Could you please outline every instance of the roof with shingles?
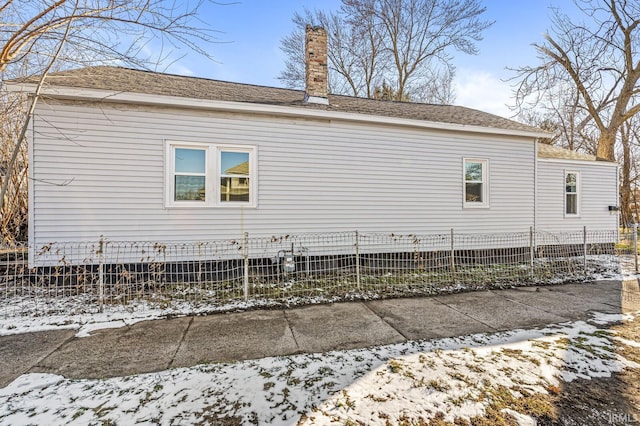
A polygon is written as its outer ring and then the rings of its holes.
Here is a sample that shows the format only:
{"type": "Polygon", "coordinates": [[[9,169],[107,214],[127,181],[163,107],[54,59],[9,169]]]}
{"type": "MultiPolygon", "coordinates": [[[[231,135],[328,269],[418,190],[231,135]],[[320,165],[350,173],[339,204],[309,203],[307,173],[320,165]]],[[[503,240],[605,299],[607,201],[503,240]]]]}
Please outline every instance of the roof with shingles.
{"type": "Polygon", "coordinates": [[[249,163],[250,162],[246,161],[244,162],[227,169],[223,171],[223,174],[230,175],[249,175],[249,163]]]}
{"type": "MultiPolygon", "coordinates": [[[[329,95],[329,105],[304,103],[304,91],[270,87],[175,75],[110,66],[95,66],[49,74],[45,82],[46,86],[96,89],[101,90],[181,97],[186,98],[283,106],[408,119],[529,132],[541,132],[540,129],[492,114],[465,107],[459,106],[387,101],[338,95],[329,95]]],[[[13,81],[15,83],[37,83],[40,77],[32,77],[13,81]]]]}
{"type": "Polygon", "coordinates": [[[596,161],[596,157],[592,155],[574,151],[560,147],[547,144],[543,143],[538,143],[538,158],[557,159],[577,160],[590,161],[596,161]]]}

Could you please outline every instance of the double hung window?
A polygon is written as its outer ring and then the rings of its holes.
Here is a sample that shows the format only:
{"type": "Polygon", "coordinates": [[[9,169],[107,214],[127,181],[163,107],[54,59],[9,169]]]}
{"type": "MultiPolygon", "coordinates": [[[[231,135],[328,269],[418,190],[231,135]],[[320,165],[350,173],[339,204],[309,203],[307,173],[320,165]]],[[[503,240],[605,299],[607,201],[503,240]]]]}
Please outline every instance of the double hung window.
{"type": "Polygon", "coordinates": [[[484,159],[471,159],[465,158],[463,161],[463,178],[464,182],[463,195],[463,204],[465,208],[482,207],[489,207],[488,192],[488,160],[484,159]]]}
{"type": "Polygon", "coordinates": [[[565,216],[575,216],[579,215],[579,173],[573,172],[565,171],[565,216]]]}
{"type": "Polygon", "coordinates": [[[203,149],[182,147],[176,147],[173,151],[173,181],[174,185],[173,198],[173,202],[206,202],[206,180],[207,150],[203,149]]]}

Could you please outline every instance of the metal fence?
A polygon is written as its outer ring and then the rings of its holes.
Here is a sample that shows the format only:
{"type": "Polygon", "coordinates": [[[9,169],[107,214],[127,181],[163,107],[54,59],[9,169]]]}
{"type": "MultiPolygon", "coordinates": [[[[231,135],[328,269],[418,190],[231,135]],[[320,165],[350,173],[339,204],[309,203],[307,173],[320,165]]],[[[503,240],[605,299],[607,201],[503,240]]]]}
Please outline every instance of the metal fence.
{"type": "Polygon", "coordinates": [[[616,245],[616,252],[621,255],[624,255],[632,259],[633,263],[633,269],[637,274],[639,271],[639,266],[638,228],[638,224],[633,224],[632,227],[622,229],[619,234],[619,239],[616,245]]]}
{"type": "Polygon", "coordinates": [[[53,243],[37,246],[22,244],[0,247],[0,315],[33,314],[44,315],[100,311],[109,305],[125,305],[142,302],[161,306],[182,306],[183,310],[219,307],[228,303],[248,301],[255,305],[313,303],[327,301],[437,294],[485,288],[498,288],[522,285],[558,283],[591,279],[599,274],[617,272],[616,250],[626,246],[619,239],[618,231],[587,231],[560,233],[535,232],[531,230],[519,233],[477,234],[448,233],[427,235],[369,234],[353,232],[275,236],[267,238],[245,236],[238,240],[174,243],[109,241],[106,237],[94,242],[53,243]]]}

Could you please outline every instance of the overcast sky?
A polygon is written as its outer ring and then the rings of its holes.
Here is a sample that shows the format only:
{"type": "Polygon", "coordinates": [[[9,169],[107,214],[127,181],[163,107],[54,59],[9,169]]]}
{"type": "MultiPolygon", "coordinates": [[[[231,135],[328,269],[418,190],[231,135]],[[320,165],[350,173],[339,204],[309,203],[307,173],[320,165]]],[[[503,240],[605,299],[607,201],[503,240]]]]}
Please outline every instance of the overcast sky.
{"type": "MultiPolygon", "coordinates": [[[[185,56],[163,71],[180,74],[277,87],[282,86],[277,77],[284,66],[284,58],[279,48],[281,39],[293,30],[291,19],[295,11],[302,11],[304,6],[311,9],[336,10],[340,4],[340,0],[242,0],[232,3],[225,5],[206,5],[200,18],[219,31],[218,38],[221,43],[212,46],[212,53],[218,62],[211,62],[193,54],[185,56]]],[[[541,41],[544,33],[550,29],[550,7],[557,7],[569,13],[574,9],[572,0],[483,0],[486,7],[485,19],[495,21],[494,25],[484,33],[484,40],[479,43],[480,54],[472,56],[454,52],[457,71],[455,82],[456,104],[467,106],[504,116],[513,115],[505,105],[511,103],[512,83],[502,81],[514,75],[505,68],[538,63],[532,43],[541,41]]]]}

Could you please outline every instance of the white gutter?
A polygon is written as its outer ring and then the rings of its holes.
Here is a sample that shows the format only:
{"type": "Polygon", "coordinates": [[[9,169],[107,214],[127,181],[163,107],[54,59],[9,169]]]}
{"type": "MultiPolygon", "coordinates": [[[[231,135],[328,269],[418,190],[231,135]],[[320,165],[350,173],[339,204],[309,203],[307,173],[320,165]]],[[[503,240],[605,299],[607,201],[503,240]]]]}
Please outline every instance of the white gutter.
{"type": "MultiPolygon", "coordinates": [[[[296,117],[301,117],[350,121],[366,123],[386,124],[451,131],[456,131],[536,138],[548,138],[550,134],[546,132],[529,131],[447,123],[373,115],[320,110],[316,109],[262,104],[189,98],[163,95],[147,94],[59,86],[43,88],[40,95],[65,99],[93,100],[113,102],[178,107],[246,113],[252,113],[296,117]]],[[[34,93],[36,84],[5,82],[6,89],[11,92],[19,92],[34,93]]]]}

